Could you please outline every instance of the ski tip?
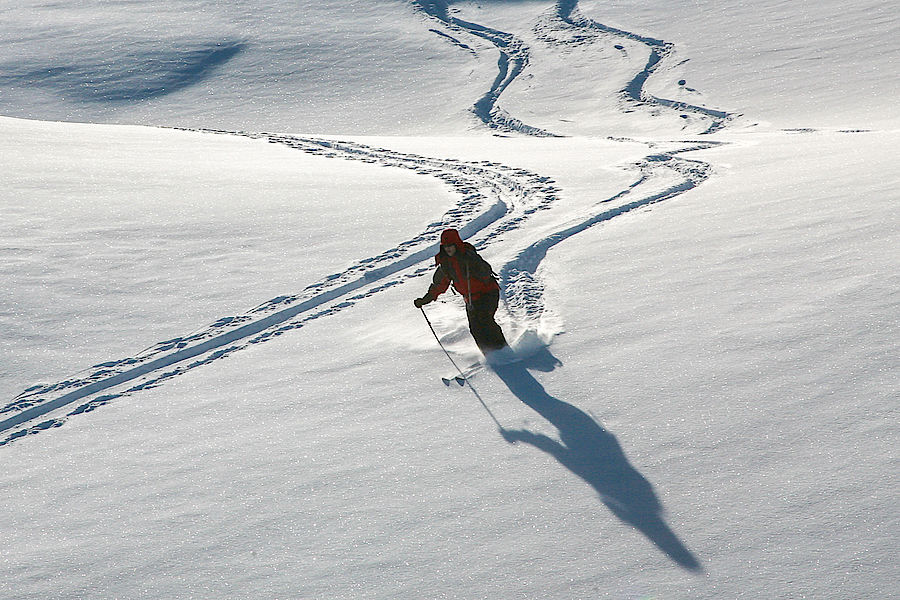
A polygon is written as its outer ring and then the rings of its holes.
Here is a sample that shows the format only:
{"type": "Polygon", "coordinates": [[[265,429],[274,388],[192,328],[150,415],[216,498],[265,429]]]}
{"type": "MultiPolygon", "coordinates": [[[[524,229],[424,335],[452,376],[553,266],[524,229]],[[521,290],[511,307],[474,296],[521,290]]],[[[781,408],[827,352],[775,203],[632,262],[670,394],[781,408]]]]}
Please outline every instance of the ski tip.
{"type": "Polygon", "coordinates": [[[462,386],[466,383],[466,379],[462,377],[456,377],[455,380],[460,386],[462,386]]]}
{"type": "Polygon", "coordinates": [[[449,387],[451,384],[451,380],[447,378],[443,378],[442,376],[442,381],[445,385],[449,387]]]}

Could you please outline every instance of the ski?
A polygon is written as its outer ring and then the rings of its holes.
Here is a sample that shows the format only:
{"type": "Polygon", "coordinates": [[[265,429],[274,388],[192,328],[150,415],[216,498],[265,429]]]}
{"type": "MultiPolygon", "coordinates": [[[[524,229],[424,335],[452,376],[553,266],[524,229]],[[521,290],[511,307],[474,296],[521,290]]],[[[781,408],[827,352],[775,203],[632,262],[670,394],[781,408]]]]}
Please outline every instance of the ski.
{"type": "Polygon", "coordinates": [[[468,379],[473,376],[484,368],[484,364],[480,363],[474,363],[465,369],[460,373],[446,377],[442,377],[441,379],[444,384],[449,387],[454,383],[456,383],[460,386],[464,386],[468,379]]]}
{"type": "Polygon", "coordinates": [[[455,382],[460,386],[464,386],[469,379],[490,365],[491,368],[508,366],[518,364],[522,362],[522,358],[515,353],[511,348],[507,347],[505,348],[491,352],[487,355],[484,361],[474,363],[456,374],[441,378],[442,382],[449,387],[455,382]]]}

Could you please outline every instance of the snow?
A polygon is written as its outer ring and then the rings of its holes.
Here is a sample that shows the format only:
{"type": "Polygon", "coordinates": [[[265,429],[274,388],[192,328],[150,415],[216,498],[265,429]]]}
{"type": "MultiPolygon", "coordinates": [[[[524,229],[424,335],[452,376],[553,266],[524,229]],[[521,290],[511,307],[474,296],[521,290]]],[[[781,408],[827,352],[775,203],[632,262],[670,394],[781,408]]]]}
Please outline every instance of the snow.
{"type": "MultiPolygon", "coordinates": [[[[528,2],[165,2],[20,3],[3,9],[0,61],[0,328],[2,332],[0,472],[0,598],[897,598],[897,415],[900,264],[898,229],[896,22],[885,3],[528,2]],[[500,274],[505,298],[497,317],[523,361],[479,372],[468,387],[444,387],[439,378],[455,372],[411,302],[426,289],[438,233],[458,226],[500,274]]],[[[442,341],[460,367],[479,359],[458,296],[425,307],[442,341]]]]}

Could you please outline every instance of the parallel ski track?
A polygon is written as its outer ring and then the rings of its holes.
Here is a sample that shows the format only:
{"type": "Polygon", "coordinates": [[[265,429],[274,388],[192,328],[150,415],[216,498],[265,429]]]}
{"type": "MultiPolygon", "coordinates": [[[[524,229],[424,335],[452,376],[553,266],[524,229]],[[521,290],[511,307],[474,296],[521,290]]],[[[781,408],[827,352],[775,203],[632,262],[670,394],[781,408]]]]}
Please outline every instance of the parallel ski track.
{"type": "MultiPolygon", "coordinates": [[[[442,180],[460,195],[459,203],[440,220],[430,224],[418,235],[378,255],[366,258],[293,294],[273,298],[240,315],[227,317],[189,334],[165,341],[127,358],[101,363],[65,380],[51,385],[38,385],[24,391],[0,411],[0,432],[10,432],[0,446],[24,436],[62,425],[68,417],[93,410],[111,401],[157,386],[174,377],[258,343],[265,342],[319,318],[333,315],[375,294],[431,272],[436,237],[443,228],[456,227],[477,245],[498,241],[506,233],[521,228],[534,212],[550,209],[560,193],[554,181],[537,173],[492,162],[468,162],[451,159],[436,159],[348,142],[285,135],[203,130],[211,134],[238,135],[279,144],[324,157],[361,161],[410,170],[442,180]]],[[[678,153],[710,146],[702,142],[650,156],[632,166],[639,172],[635,182],[620,193],[597,204],[580,217],[571,215],[558,231],[526,247],[499,271],[508,308],[515,318],[524,321],[539,318],[544,308],[543,285],[536,270],[549,248],[597,224],[635,209],[669,199],[688,191],[710,176],[706,164],[677,157],[678,153]]]]}
{"type": "Polygon", "coordinates": [[[378,255],[364,259],[307,287],[299,293],[271,299],[241,315],[227,317],[190,334],[161,342],[131,357],[102,363],[66,380],[50,385],[38,385],[25,390],[0,411],[0,432],[12,430],[77,402],[87,400],[67,414],[12,433],[1,445],[22,435],[61,425],[67,416],[90,411],[114,399],[156,386],[170,378],[254,344],[266,341],[321,317],[331,315],[379,292],[432,271],[431,259],[437,250],[435,241],[443,228],[454,227],[476,244],[486,242],[520,227],[535,212],[549,208],[557,198],[558,190],[552,180],[529,171],[486,161],[481,163],[431,158],[370,147],[356,143],[273,134],[201,130],[209,133],[237,135],[264,140],[325,157],[360,161],[411,170],[419,174],[439,178],[461,196],[459,202],[438,221],[430,224],[418,235],[378,255]]]}
{"type": "MultiPolygon", "coordinates": [[[[454,34],[469,34],[487,41],[495,46],[499,50],[498,74],[490,88],[481,98],[477,100],[471,110],[477,118],[490,128],[504,133],[517,133],[539,137],[560,137],[555,134],[540,128],[528,125],[512,116],[498,105],[499,97],[515,79],[525,70],[530,60],[530,49],[524,41],[515,35],[454,17],[449,14],[449,2],[441,0],[416,0],[413,5],[430,17],[438,21],[454,34]]],[[[433,32],[449,39],[459,47],[471,51],[470,47],[458,40],[452,35],[433,28],[433,32]]]]}
{"type": "MultiPolygon", "coordinates": [[[[665,61],[674,55],[676,45],[672,43],[605,25],[582,15],[578,8],[579,0],[558,0],[548,16],[535,26],[539,38],[558,46],[566,44],[557,40],[548,40],[546,35],[541,33],[541,29],[568,29],[577,33],[572,39],[582,42],[602,34],[641,44],[647,48],[649,55],[644,68],[624,86],[620,93],[624,101],[637,108],[658,107],[695,115],[709,123],[703,134],[709,134],[722,129],[738,115],[685,102],[658,97],[645,90],[649,78],[662,67],[665,61]]],[[[556,134],[524,123],[506,112],[498,104],[500,96],[518,76],[524,72],[530,61],[530,49],[524,40],[512,34],[460,19],[450,14],[448,0],[416,0],[411,4],[447,29],[450,33],[435,29],[431,31],[450,40],[459,47],[474,53],[470,47],[456,38],[454,34],[469,34],[487,41],[499,50],[498,74],[490,88],[472,107],[472,112],[488,127],[501,132],[549,137],[560,137],[556,134]]]]}

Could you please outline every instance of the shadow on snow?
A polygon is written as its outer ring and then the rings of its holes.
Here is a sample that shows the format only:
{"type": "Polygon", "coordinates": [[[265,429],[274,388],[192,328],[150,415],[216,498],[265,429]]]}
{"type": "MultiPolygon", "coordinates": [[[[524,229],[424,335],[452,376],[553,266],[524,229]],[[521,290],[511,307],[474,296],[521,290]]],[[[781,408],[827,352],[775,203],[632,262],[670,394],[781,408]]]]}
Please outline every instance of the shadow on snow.
{"type": "MultiPolygon", "coordinates": [[[[524,442],[544,451],[596,490],[602,501],[619,519],[635,528],[680,566],[685,569],[697,572],[703,571],[700,563],[671,530],[662,517],[663,509],[649,481],[630,464],[615,436],[606,430],[590,416],[575,406],[551,396],[529,372],[525,366],[546,370],[530,361],[494,367],[496,373],[514,395],[558,429],[560,441],[531,431],[500,428],[500,434],[510,443],[524,442]]],[[[550,355],[551,361],[544,357],[536,357],[543,363],[559,362],[546,350],[542,354],[550,355]]]]}

